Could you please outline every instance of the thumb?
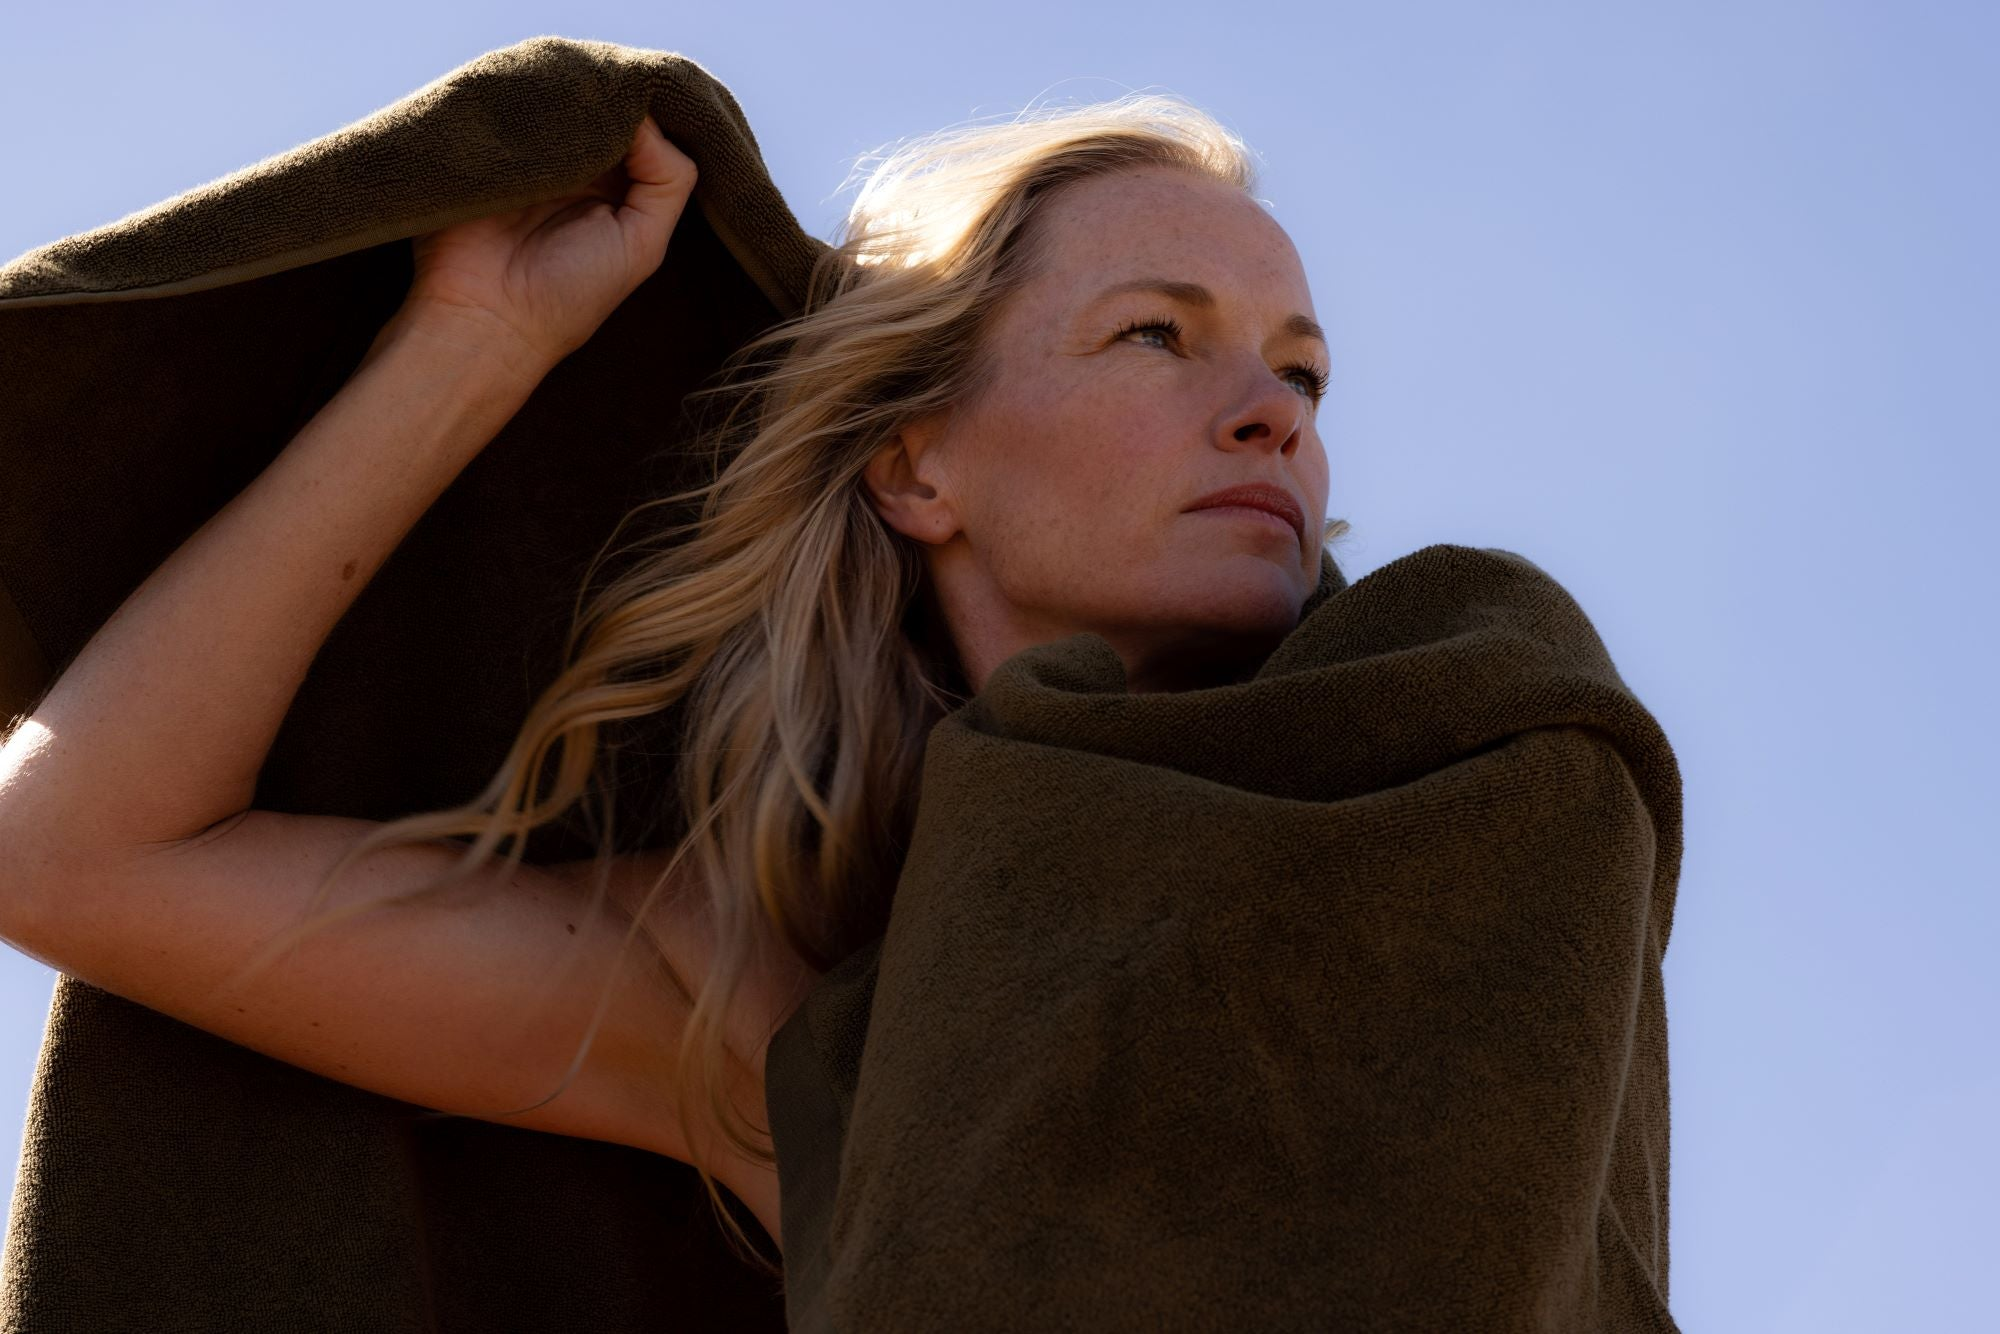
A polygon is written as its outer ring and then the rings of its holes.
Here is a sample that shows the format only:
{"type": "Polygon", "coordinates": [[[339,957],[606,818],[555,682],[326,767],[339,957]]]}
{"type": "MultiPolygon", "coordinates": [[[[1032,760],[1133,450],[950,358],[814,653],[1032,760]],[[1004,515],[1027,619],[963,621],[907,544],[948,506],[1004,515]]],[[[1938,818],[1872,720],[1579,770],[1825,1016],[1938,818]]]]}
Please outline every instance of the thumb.
{"type": "Polygon", "coordinates": [[[616,219],[626,239],[628,253],[656,268],[663,256],[669,238],[684,209],[698,175],[694,162],[668,141],[649,114],[642,119],[623,164],[631,182],[622,205],[616,209],[616,219]]]}

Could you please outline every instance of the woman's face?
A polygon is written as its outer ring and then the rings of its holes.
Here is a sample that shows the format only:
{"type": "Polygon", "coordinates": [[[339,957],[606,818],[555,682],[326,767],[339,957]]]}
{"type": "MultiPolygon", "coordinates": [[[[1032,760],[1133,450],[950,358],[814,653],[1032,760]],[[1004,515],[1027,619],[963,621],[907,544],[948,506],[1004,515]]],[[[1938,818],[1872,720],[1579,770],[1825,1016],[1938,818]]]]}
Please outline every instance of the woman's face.
{"type": "Polygon", "coordinates": [[[1328,369],[1301,263],[1285,231],[1243,191],[1171,168],[1139,168],[1083,182],[1055,196],[1039,221],[1046,245],[1038,272],[995,312],[986,350],[993,378],[975,400],[907,429],[869,464],[866,478],[879,512],[897,530],[923,544],[934,591],[972,689],[981,690],[992,668],[1022,649],[1090,630],[1120,653],[1133,691],[1187,689],[1245,679],[1293,627],[1318,580],[1329,465],[1315,423],[1315,373],[1328,369]],[[1303,513],[1304,533],[1242,509],[1189,510],[1212,491],[1256,482],[1287,491],[1303,513]]]}

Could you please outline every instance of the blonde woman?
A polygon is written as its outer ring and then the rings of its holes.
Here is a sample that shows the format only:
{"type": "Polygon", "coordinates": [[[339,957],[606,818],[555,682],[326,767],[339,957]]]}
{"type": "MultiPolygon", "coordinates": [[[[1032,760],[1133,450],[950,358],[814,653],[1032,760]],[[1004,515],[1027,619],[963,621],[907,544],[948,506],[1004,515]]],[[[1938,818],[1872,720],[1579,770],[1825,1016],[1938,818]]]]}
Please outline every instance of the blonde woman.
{"type": "Polygon", "coordinates": [[[764,1050],[815,979],[883,928],[911,824],[926,733],[1020,649],[1091,630],[1115,647],[1133,690],[1172,691],[1245,679],[1295,625],[1341,522],[1325,523],[1329,468],[1314,413],[1327,387],[1327,349],[1294,245],[1257,199],[1247,149],[1211,117],[1173,98],[1135,96],[929,135],[876,165],[801,314],[745,348],[713,441],[728,456],[687,535],[594,599],[498,774],[473,802],[388,823],[247,809],[259,768],[320,644],[418,518],[559,363],[659,266],[695,180],[694,164],[645,119],[622,166],[576,194],[418,238],[413,287],[352,378],[260,477],[138,588],[0,750],[0,835],[16,856],[0,906],[6,940],[63,971],[255,1050],[356,1086],[448,1113],[636,1146],[693,1164],[736,1241],[716,1185],[739,1196],[781,1247],[778,1180],[763,1116],[764,1050]],[[659,713],[685,697],[690,707],[677,793],[688,836],[670,849],[556,865],[522,864],[523,837],[591,795],[600,728],[659,713]],[[147,798],[109,811],[87,799],[114,774],[147,798]]]}

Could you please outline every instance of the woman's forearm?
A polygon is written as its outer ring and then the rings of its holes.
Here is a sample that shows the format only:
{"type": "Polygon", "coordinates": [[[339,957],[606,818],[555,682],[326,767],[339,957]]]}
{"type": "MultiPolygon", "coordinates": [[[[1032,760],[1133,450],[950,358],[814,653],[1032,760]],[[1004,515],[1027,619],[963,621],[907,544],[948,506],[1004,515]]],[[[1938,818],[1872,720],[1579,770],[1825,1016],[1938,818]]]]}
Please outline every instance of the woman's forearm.
{"type": "Polygon", "coordinates": [[[469,332],[399,318],[384,329],[350,379],[249,486],[201,527],[131,595],[94,635],[0,752],[0,826],[12,857],[46,864],[187,838],[250,806],[259,772],[312,661],[354,599],[422,515],[525,401],[541,370],[494,354],[469,332]]]}

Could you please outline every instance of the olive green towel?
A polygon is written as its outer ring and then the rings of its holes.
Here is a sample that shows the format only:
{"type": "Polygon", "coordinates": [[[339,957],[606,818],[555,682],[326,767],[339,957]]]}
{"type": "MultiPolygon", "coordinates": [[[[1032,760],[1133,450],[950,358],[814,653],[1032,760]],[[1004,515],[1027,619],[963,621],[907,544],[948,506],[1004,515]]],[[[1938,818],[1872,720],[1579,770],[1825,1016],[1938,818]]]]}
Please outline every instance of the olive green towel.
{"type": "Polygon", "coordinates": [[[1158,1332],[1674,1331],[1668,1308],[1668,1046],[1661,971],[1682,857],[1679,767],[1661,727],[1624,685],[1587,617],[1557,582],[1518,554],[1438,544],[1389,563],[1349,586],[1330,562],[1298,626],[1248,683],[1178,694],[1132,693],[1110,644],[1090,633],[1020,652],[929,735],[916,825],[885,936],[835,966],[775,1037],[767,1059],[767,1105],[779,1153],[790,1326],[802,1334],[1158,1332]]]}
{"type": "MultiPolygon", "coordinates": [[[[261,470],[346,379],[410,283],[410,236],[576,188],[619,161],[646,113],[698,164],[700,180],[662,266],[563,364],[439,500],[360,596],[311,669],[259,781],[258,807],[381,819],[464,800],[483,787],[557,660],[584,569],[632,504],[707,479],[678,405],[749,338],[799,306],[822,243],[804,234],[769,179],[748,125],[730,93],[695,63],[665,52],[542,36],[480,57],[364,120],[130,216],[14,258],[0,273],[0,721],[25,710],[139,583],[261,470]]],[[[219,1331],[777,1331],[785,1326],[779,1285],[731,1256],[692,1168],[633,1148],[436,1115],[287,1066],[62,975],[33,1084],[0,1281],[0,1328],[11,1334],[219,1331]]],[[[641,774],[619,803],[621,833],[670,805],[671,773],[641,774]]],[[[567,825],[538,831],[526,853],[534,861],[590,856],[595,834],[567,825]]]]}

